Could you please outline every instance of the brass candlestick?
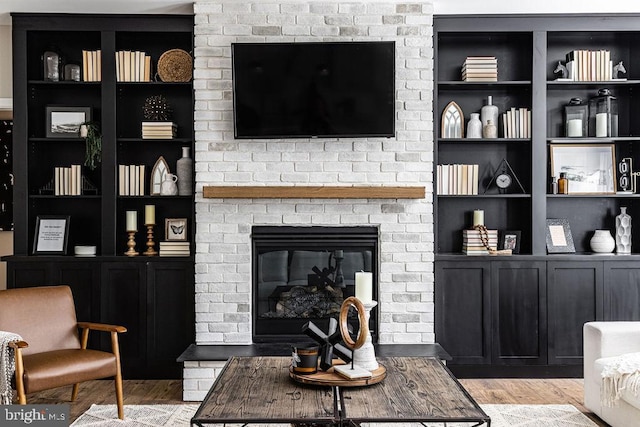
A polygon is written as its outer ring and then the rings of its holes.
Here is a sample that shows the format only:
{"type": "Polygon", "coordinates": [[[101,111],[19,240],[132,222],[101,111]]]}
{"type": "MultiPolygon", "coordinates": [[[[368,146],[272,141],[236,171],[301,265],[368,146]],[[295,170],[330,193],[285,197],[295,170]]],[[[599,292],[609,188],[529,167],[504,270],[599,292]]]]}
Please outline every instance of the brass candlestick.
{"type": "Polygon", "coordinates": [[[158,252],[154,250],[154,233],[153,229],[155,224],[144,224],[147,228],[147,241],[146,243],[147,249],[144,253],[144,255],[151,256],[157,255],[159,253],[158,252]]]}
{"type": "Polygon", "coordinates": [[[139,255],[139,252],[135,251],[135,234],[137,230],[129,230],[127,231],[128,235],[128,241],[127,243],[128,249],[125,253],[125,255],[130,256],[135,256],[139,255]]]}

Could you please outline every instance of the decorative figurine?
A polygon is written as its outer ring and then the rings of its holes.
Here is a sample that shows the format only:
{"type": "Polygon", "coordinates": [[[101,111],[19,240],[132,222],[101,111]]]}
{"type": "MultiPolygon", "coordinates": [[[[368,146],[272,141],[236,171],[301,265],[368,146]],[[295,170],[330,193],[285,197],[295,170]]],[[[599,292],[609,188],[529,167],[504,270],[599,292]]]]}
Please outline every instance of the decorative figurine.
{"type": "Polygon", "coordinates": [[[613,74],[612,76],[614,80],[623,79],[625,79],[619,76],[620,73],[626,73],[627,72],[623,64],[623,61],[618,62],[613,68],[613,74]]]}
{"type": "Polygon", "coordinates": [[[558,63],[554,71],[554,75],[555,74],[561,73],[558,79],[567,79],[568,77],[568,71],[565,65],[562,64],[559,60],[558,63]]]}

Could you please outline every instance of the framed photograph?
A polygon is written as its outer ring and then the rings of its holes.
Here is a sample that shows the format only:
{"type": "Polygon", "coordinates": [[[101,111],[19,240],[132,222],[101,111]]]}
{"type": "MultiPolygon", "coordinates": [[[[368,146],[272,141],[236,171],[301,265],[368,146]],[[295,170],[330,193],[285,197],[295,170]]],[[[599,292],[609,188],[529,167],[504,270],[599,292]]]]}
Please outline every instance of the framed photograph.
{"type": "Polygon", "coordinates": [[[569,224],[568,219],[546,219],[546,235],[547,253],[574,253],[575,249],[569,224]]]}
{"type": "Polygon", "coordinates": [[[187,218],[166,218],[165,221],[165,240],[170,241],[187,241],[187,218]]]}
{"type": "Polygon", "coordinates": [[[46,106],[46,137],[51,138],[74,138],[79,136],[80,124],[91,120],[91,107],[79,107],[57,106],[46,106]]]}
{"type": "Polygon", "coordinates": [[[569,194],[614,194],[616,190],[616,175],[615,144],[586,144],[582,145],[566,144],[550,144],[551,176],[559,177],[560,173],[564,172],[569,182],[568,188],[569,194]]]}
{"type": "Polygon", "coordinates": [[[521,235],[521,231],[517,230],[506,230],[501,232],[500,245],[500,249],[511,249],[513,254],[518,254],[520,250],[521,235]]]}
{"type": "Polygon", "coordinates": [[[37,216],[35,230],[33,248],[33,254],[36,255],[52,254],[65,255],[67,251],[67,247],[69,230],[70,216],[60,216],[52,215],[46,216],[37,216]]]}

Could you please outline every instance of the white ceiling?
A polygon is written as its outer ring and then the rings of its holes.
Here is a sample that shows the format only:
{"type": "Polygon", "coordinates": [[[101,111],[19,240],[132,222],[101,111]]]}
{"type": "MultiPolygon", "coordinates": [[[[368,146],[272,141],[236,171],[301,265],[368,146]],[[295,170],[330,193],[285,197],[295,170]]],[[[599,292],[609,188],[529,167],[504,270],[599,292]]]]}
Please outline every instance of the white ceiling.
{"type": "Polygon", "coordinates": [[[193,0],[0,0],[0,25],[11,25],[10,12],[72,13],[108,13],[147,14],[193,14],[193,0]]]}

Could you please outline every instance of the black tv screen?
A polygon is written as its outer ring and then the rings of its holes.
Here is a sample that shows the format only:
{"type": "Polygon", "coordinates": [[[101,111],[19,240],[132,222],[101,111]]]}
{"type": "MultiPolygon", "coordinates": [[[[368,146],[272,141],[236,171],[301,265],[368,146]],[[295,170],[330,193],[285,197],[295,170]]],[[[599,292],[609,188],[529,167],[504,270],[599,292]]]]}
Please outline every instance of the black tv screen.
{"type": "Polygon", "coordinates": [[[321,43],[232,43],[234,116],[235,138],[365,137],[394,137],[395,117],[395,42],[328,42],[321,43]]]}

